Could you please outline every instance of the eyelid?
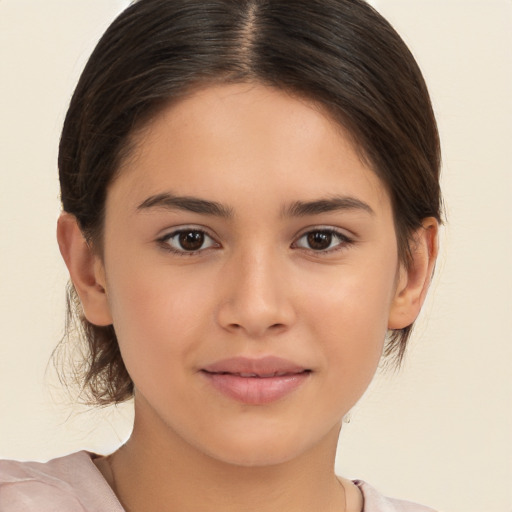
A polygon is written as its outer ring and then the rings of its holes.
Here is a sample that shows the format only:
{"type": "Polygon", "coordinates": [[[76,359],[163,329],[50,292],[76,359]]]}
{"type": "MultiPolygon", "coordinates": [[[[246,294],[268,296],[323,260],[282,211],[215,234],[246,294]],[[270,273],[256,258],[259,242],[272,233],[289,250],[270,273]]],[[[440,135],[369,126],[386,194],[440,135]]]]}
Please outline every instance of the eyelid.
{"type": "Polygon", "coordinates": [[[295,238],[295,240],[290,247],[300,249],[319,256],[332,254],[333,253],[342,250],[355,243],[354,237],[347,234],[344,230],[331,226],[319,225],[321,226],[311,226],[300,232],[295,238]],[[317,250],[305,247],[301,247],[297,245],[298,241],[307,235],[316,232],[320,232],[329,233],[338,238],[340,242],[333,247],[322,250],[317,250]]]}
{"type": "MultiPolygon", "coordinates": [[[[181,225],[169,229],[156,239],[157,243],[165,250],[174,254],[181,256],[193,256],[213,248],[216,249],[222,247],[216,235],[212,234],[208,228],[200,225],[181,225]],[[202,248],[192,251],[174,248],[168,241],[183,232],[188,231],[198,232],[203,234],[213,242],[208,247],[202,248]]],[[[347,234],[345,230],[332,226],[321,225],[317,226],[310,226],[304,229],[295,236],[290,248],[299,249],[319,256],[328,255],[346,248],[355,243],[353,235],[347,234]],[[333,247],[325,249],[315,249],[299,246],[298,241],[309,234],[316,232],[322,232],[331,234],[340,241],[333,247]]]]}
{"type": "Polygon", "coordinates": [[[176,226],[168,230],[162,235],[157,237],[156,242],[166,251],[182,256],[193,256],[212,248],[220,248],[221,244],[217,241],[217,237],[211,233],[208,229],[200,225],[183,225],[181,226],[176,226]],[[169,242],[169,240],[180,234],[188,231],[201,233],[213,241],[213,244],[208,247],[203,248],[193,251],[182,250],[174,248],[169,242]]]}

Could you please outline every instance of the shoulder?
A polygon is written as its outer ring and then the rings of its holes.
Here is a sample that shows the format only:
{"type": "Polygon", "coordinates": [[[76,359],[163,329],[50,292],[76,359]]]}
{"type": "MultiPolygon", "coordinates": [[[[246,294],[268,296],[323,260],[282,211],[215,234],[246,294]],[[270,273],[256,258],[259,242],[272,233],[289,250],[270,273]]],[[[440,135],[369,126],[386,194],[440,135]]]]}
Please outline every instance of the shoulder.
{"type": "Polygon", "coordinates": [[[0,460],[0,511],[5,512],[49,512],[69,510],[76,512],[98,512],[102,510],[110,510],[114,512],[123,512],[114,494],[92,461],[91,454],[83,451],[55,459],[45,463],[35,462],[24,462],[8,460],[0,460]]]}
{"type": "Polygon", "coordinates": [[[377,490],[367,483],[360,480],[355,480],[354,483],[359,489],[363,495],[364,505],[363,512],[436,512],[434,509],[415,503],[408,501],[388,498],[380,494],[377,490]]]}

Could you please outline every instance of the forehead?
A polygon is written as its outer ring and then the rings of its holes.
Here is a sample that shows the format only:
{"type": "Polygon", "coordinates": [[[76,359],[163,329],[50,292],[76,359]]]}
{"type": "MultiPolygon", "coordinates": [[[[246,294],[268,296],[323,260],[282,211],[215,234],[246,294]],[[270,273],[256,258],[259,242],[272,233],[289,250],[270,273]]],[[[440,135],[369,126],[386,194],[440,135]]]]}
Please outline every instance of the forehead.
{"type": "Polygon", "coordinates": [[[297,199],[307,199],[333,193],[353,194],[358,191],[375,195],[373,199],[386,202],[388,199],[380,180],[361,158],[351,136],[317,104],[279,89],[253,84],[238,84],[209,86],[195,91],[185,98],[162,109],[134,138],[134,149],[119,171],[125,193],[137,200],[142,195],[161,193],[166,187],[178,194],[191,194],[225,202],[229,193],[251,197],[257,192],[273,196],[279,201],[279,191],[302,196],[297,199]],[[330,191],[336,185],[340,190],[330,191]]]}

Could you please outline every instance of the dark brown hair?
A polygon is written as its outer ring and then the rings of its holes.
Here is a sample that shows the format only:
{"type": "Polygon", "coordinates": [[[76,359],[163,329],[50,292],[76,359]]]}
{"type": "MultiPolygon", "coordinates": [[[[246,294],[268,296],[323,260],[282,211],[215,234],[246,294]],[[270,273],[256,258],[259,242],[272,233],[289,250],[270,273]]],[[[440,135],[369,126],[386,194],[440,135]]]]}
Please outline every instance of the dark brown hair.
{"type": "MultiPolygon", "coordinates": [[[[59,169],[63,209],[75,216],[87,240],[100,252],[107,186],[114,180],[121,161],[128,154],[130,136],[170,101],[176,101],[196,87],[216,83],[256,82],[286,90],[318,103],[352,135],[361,155],[373,168],[389,192],[393,208],[400,259],[407,266],[411,235],[426,217],[432,216],[440,220],[441,200],[439,186],[440,149],[437,128],[426,86],[415,60],[398,34],[372,7],[361,0],[140,0],[135,2],[114,21],[97,45],[82,74],[71,101],[64,125],[60,144],[59,169]]],[[[105,404],[124,401],[133,395],[133,384],[122,361],[113,327],[95,327],[85,319],[74,288],[69,285],[67,333],[72,329],[73,319],[87,345],[83,368],[84,387],[93,403],[105,404]]],[[[412,326],[389,333],[384,355],[401,361],[412,326]]]]}

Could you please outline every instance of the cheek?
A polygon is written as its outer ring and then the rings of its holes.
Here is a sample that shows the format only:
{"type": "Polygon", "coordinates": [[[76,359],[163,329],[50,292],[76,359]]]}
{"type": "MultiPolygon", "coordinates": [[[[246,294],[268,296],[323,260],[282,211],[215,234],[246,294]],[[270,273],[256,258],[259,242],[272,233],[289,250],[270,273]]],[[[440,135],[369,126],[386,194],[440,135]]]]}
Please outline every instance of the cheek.
{"type": "Polygon", "coordinates": [[[348,345],[366,340],[371,345],[375,336],[380,337],[386,333],[388,319],[393,293],[394,274],[388,271],[384,272],[373,270],[370,265],[359,265],[342,267],[336,272],[320,277],[312,275],[313,282],[305,284],[304,289],[308,292],[304,297],[302,309],[310,312],[311,322],[324,330],[329,337],[338,336],[348,345]]]}
{"type": "Polygon", "coordinates": [[[201,280],[187,278],[186,272],[164,272],[153,269],[151,265],[138,265],[126,261],[110,274],[109,291],[109,300],[115,328],[123,358],[132,377],[136,382],[136,374],[147,376],[169,371],[171,366],[176,373],[190,361],[201,340],[200,332],[211,317],[211,290],[205,288],[201,280]],[[122,276],[130,276],[129,280],[122,276]]]}
{"type": "Polygon", "coordinates": [[[304,302],[302,309],[309,329],[322,348],[324,363],[329,370],[329,378],[326,382],[326,392],[340,393],[340,385],[346,390],[351,390],[356,401],[372,379],[382,354],[386,334],[393,289],[394,273],[388,270],[395,264],[391,261],[387,272],[380,272],[378,264],[374,269],[369,265],[357,269],[342,268],[334,278],[330,278],[327,282],[307,287],[312,291],[304,302]]]}

